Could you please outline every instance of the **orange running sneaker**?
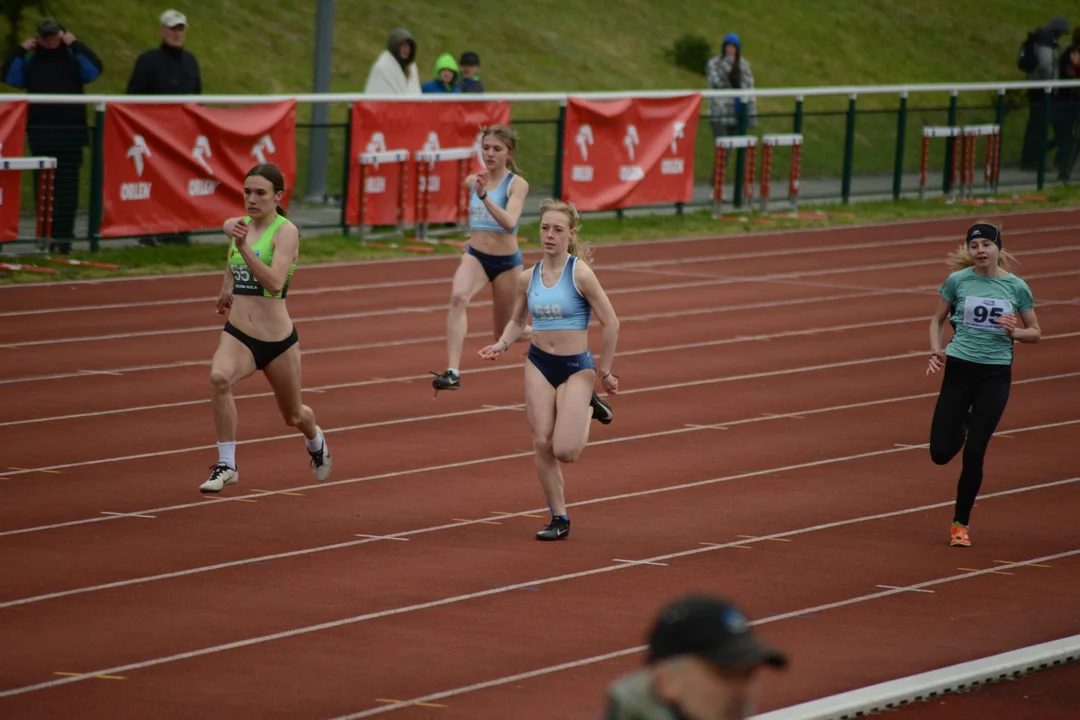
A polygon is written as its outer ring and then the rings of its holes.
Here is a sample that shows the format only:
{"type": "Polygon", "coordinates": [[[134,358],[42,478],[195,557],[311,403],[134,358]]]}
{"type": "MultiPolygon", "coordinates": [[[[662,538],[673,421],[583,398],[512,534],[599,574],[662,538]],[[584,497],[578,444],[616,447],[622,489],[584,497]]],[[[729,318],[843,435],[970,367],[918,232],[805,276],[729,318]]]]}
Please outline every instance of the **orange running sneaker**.
{"type": "Polygon", "coordinates": [[[969,547],[971,544],[967,526],[954,521],[950,529],[950,545],[956,547],[969,547]]]}

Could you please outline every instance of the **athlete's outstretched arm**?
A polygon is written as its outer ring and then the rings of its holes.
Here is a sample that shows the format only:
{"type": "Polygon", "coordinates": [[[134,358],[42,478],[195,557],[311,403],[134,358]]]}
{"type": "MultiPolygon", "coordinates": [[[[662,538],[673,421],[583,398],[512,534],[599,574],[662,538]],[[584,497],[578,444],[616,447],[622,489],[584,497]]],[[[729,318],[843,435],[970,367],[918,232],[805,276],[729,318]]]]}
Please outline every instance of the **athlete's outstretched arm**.
{"type": "Polygon", "coordinates": [[[247,243],[239,243],[238,248],[252,274],[264,289],[272,295],[276,295],[281,292],[288,277],[289,269],[297,256],[299,243],[299,232],[295,225],[287,221],[277,229],[273,238],[274,252],[272,263],[268,266],[261,261],[247,243]]]}
{"type": "MultiPolygon", "coordinates": [[[[492,216],[506,232],[512,231],[521,216],[529,189],[529,184],[524,178],[517,176],[510,187],[507,205],[506,209],[501,208],[485,194],[483,201],[484,205],[492,216]]],[[[475,182],[479,185],[478,194],[486,191],[486,175],[481,175],[476,178],[475,182]]]]}
{"type": "Polygon", "coordinates": [[[582,261],[575,265],[575,280],[582,293],[589,302],[597,318],[603,327],[601,351],[597,364],[597,370],[605,387],[610,394],[616,394],[618,387],[618,381],[611,373],[620,326],[619,320],[609,299],[591,267],[582,261]]]}
{"type": "Polygon", "coordinates": [[[527,299],[527,294],[532,270],[521,271],[518,279],[516,300],[512,316],[499,339],[495,343],[480,350],[478,354],[485,359],[495,359],[509,348],[509,346],[518,340],[526,328],[529,315],[527,299]]]}

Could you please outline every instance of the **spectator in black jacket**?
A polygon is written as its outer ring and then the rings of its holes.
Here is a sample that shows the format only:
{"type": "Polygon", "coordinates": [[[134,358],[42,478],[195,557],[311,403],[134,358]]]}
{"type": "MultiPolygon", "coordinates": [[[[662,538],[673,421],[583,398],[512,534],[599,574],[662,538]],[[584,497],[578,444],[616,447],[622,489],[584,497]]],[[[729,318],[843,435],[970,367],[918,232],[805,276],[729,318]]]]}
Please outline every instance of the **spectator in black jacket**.
{"type": "Polygon", "coordinates": [[[178,11],[170,9],[164,12],[160,19],[160,30],[163,41],[159,47],[143,52],[137,59],[127,86],[127,94],[138,95],[193,95],[202,93],[200,68],[194,54],[183,48],[188,24],[186,17],[178,11]]]}
{"type": "MultiPolygon", "coordinates": [[[[55,157],[57,161],[54,183],[53,249],[63,253],[69,252],[74,235],[75,218],[78,206],[80,172],[84,149],[89,143],[86,106],[82,104],[34,104],[31,99],[27,119],[27,135],[32,155],[55,157]]],[[[54,18],[44,18],[38,23],[38,36],[26,40],[9,55],[0,69],[0,76],[4,83],[32,94],[84,94],[84,86],[99,77],[103,71],[103,62],[88,46],[79,41],[54,18]]]]}
{"type": "Polygon", "coordinates": [[[467,93],[485,93],[485,86],[480,76],[480,59],[477,53],[469,51],[462,54],[459,63],[461,78],[459,82],[462,92],[467,93]]]}
{"type": "MultiPolygon", "coordinates": [[[[188,23],[185,14],[170,8],[160,16],[160,32],[163,40],[160,46],[143,52],[137,59],[127,86],[127,95],[193,95],[202,94],[201,73],[197,60],[193,54],[184,48],[188,23]]],[[[190,239],[187,233],[140,237],[139,242],[143,245],[152,246],[158,242],[186,244],[190,239]]]]}

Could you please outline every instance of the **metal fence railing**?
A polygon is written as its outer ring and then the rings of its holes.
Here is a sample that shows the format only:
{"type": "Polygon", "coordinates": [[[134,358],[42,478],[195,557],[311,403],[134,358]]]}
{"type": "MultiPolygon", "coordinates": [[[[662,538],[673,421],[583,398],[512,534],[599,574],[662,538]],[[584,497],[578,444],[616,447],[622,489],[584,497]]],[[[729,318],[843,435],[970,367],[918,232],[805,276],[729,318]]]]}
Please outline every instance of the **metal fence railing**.
{"type": "MultiPolygon", "coordinates": [[[[701,90],[577,93],[571,95],[595,101],[700,94],[703,100],[695,145],[694,175],[697,187],[691,207],[710,205],[714,152],[708,98],[741,97],[738,132],[758,135],[792,133],[802,134],[800,201],[838,200],[845,203],[863,196],[918,197],[924,126],[999,125],[997,188],[1037,187],[1075,174],[1077,150],[1080,145],[1080,81],[792,88],[727,91],[701,90]],[[757,116],[748,117],[746,99],[756,98],[757,116]]],[[[248,105],[294,100],[298,103],[296,185],[304,211],[292,213],[300,228],[350,230],[341,209],[354,189],[349,183],[348,155],[352,103],[410,101],[440,102],[509,101],[512,123],[520,138],[517,160],[537,195],[562,195],[561,167],[568,93],[517,93],[474,95],[429,95],[405,98],[332,93],[264,96],[110,96],[0,95],[0,102],[88,104],[88,131],[59,128],[28,128],[25,153],[58,158],[52,238],[81,238],[97,248],[102,217],[103,129],[106,104],[153,104],[248,105]],[[321,198],[304,200],[311,129],[327,129],[327,174],[321,198]],[[332,122],[315,125],[305,121],[313,103],[330,104],[332,122]]],[[[930,195],[948,194],[955,189],[950,171],[962,140],[946,138],[932,143],[926,162],[930,195]]],[[[24,172],[22,200],[26,236],[18,240],[34,240],[34,177],[24,172]]],[[[734,181],[729,183],[731,202],[742,205],[744,149],[733,153],[734,181]]],[[[771,161],[771,174],[781,188],[788,174],[790,153],[776,152],[771,161]]]]}

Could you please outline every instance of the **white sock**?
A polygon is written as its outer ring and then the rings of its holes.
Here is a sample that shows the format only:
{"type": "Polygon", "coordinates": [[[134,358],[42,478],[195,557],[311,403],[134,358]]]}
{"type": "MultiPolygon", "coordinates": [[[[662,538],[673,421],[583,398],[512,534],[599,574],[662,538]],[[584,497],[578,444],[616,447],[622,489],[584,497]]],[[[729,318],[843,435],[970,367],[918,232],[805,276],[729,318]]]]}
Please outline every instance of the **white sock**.
{"type": "Polygon", "coordinates": [[[324,439],[321,430],[317,430],[317,434],[315,438],[311,439],[305,438],[305,442],[308,452],[316,452],[323,447],[324,439]]]}
{"type": "Polygon", "coordinates": [[[236,441],[230,442],[218,442],[219,456],[219,464],[225,464],[234,470],[236,469],[236,441]]]}
{"type": "Polygon", "coordinates": [[[457,368],[448,368],[448,372],[452,373],[455,376],[459,376],[459,373],[457,368]]]}

